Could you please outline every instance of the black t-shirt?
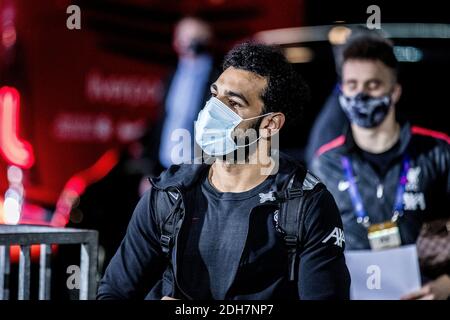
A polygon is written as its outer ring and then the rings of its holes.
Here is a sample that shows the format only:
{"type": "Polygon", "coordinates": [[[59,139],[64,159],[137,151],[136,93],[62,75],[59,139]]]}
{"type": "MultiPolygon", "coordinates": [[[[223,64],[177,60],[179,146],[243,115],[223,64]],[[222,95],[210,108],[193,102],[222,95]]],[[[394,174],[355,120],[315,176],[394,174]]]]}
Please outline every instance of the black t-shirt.
{"type": "Polygon", "coordinates": [[[378,154],[372,153],[359,149],[361,155],[364,160],[366,160],[380,177],[384,177],[387,172],[391,166],[392,162],[397,158],[400,146],[400,140],[395,145],[386,151],[378,154]]]}
{"type": "Polygon", "coordinates": [[[233,280],[233,273],[225,261],[232,261],[241,255],[248,231],[250,210],[261,202],[258,194],[269,192],[273,181],[273,176],[270,176],[260,184],[249,191],[237,193],[227,192],[220,192],[213,187],[206,176],[196,189],[196,207],[192,219],[182,261],[181,275],[189,291],[189,295],[196,299],[224,299],[226,292],[222,292],[221,288],[226,288],[233,280]],[[209,293],[205,290],[209,288],[209,293]]]}

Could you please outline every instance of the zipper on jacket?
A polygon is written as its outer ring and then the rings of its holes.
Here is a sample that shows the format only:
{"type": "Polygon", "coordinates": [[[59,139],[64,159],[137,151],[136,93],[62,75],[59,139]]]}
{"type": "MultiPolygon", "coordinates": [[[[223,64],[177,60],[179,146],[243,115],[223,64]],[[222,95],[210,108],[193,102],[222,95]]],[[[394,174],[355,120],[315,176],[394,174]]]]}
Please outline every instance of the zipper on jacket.
{"type": "Polygon", "coordinates": [[[377,190],[376,195],[378,199],[381,199],[383,197],[384,191],[384,185],[382,183],[378,183],[377,188],[377,190]]]}

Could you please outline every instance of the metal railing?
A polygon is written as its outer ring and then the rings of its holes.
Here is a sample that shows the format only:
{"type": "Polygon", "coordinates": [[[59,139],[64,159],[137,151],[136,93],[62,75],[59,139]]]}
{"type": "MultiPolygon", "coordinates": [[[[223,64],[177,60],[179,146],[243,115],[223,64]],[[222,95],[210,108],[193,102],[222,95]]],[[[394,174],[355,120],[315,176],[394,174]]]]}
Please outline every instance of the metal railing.
{"type": "Polygon", "coordinates": [[[50,290],[51,268],[50,264],[52,244],[81,244],[80,261],[80,285],[79,300],[95,299],[97,285],[96,281],[97,269],[98,243],[98,232],[93,230],[86,230],[66,228],[56,228],[40,226],[18,225],[0,225],[0,300],[9,300],[10,265],[11,267],[10,255],[10,246],[15,245],[20,245],[18,284],[18,300],[30,300],[30,269],[31,265],[30,252],[31,245],[40,245],[39,274],[39,300],[50,300],[50,290]]]}

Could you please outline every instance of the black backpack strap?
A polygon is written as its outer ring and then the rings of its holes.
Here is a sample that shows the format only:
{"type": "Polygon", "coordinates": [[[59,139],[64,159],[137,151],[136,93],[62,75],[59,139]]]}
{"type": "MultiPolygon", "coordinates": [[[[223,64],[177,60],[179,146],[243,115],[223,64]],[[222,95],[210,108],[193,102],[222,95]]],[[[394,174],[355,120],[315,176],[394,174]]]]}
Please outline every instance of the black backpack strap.
{"type": "Polygon", "coordinates": [[[160,235],[160,243],[162,251],[166,256],[166,257],[170,257],[172,249],[174,245],[174,241],[177,231],[179,224],[183,217],[183,211],[181,207],[182,199],[181,195],[176,192],[169,191],[167,192],[169,200],[160,198],[165,197],[164,192],[158,192],[160,193],[158,201],[159,205],[157,210],[155,210],[156,214],[156,219],[159,227],[160,235]],[[162,208],[160,207],[162,203],[168,204],[162,208]]]}
{"type": "Polygon", "coordinates": [[[297,253],[303,244],[303,228],[305,216],[303,207],[305,198],[304,193],[310,191],[320,182],[318,178],[306,171],[302,174],[295,174],[290,180],[284,192],[276,198],[281,200],[279,216],[279,228],[283,231],[284,241],[288,251],[289,281],[295,281],[295,271],[297,263],[297,253]]]}

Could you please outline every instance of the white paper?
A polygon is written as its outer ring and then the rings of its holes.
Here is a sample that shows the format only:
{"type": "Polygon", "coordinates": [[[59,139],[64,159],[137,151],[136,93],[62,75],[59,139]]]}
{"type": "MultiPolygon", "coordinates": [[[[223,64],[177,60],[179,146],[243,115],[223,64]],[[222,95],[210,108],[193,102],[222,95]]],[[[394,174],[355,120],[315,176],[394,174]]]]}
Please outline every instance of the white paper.
{"type": "Polygon", "coordinates": [[[347,265],[351,276],[351,300],[398,300],[402,296],[417,290],[421,287],[421,280],[416,245],[409,245],[396,248],[377,251],[365,250],[345,251],[347,265]]]}

